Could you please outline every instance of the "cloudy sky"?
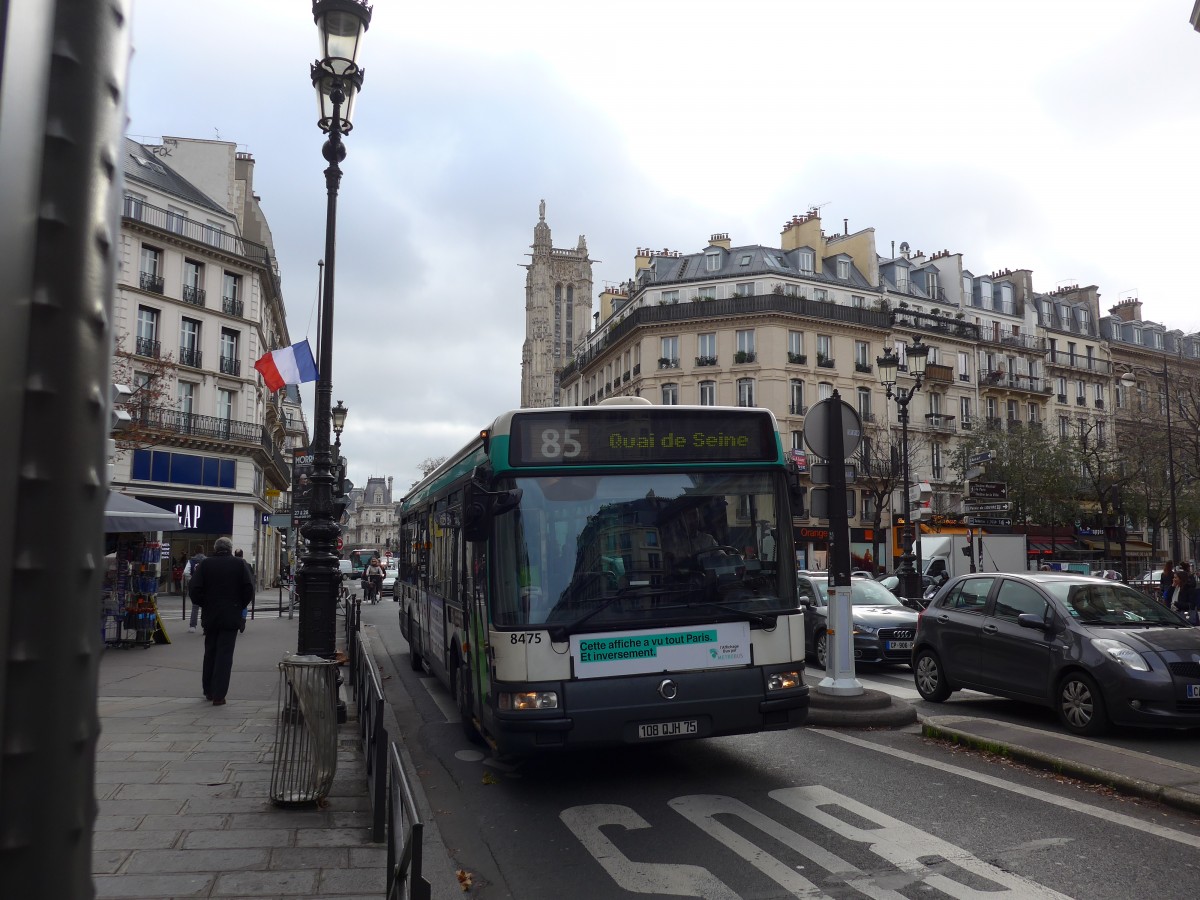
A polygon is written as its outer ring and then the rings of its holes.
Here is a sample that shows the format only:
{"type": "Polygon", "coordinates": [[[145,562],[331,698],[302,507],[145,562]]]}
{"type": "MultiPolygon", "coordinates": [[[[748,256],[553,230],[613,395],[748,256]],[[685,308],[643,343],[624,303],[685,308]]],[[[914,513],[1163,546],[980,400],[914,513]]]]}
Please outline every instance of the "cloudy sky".
{"type": "MultiPolygon", "coordinates": [[[[343,441],[354,482],[392,474],[401,492],[418,476],[418,462],[454,451],[501,410],[518,405],[526,256],[543,197],[556,247],[571,247],[586,234],[597,288],[629,278],[634,248],[642,246],[697,252],[717,230],[739,243],[776,243],[783,221],[818,205],[828,231],[873,227],[881,253],[906,240],[915,250],[960,252],[972,272],[1028,267],[1038,291],[1074,283],[1099,285],[1104,307],[1136,294],[1148,319],[1200,331],[1196,162],[1200,155],[1200,37],[1187,22],[1193,0],[1011,0],[989,4],[953,0],[854,0],[817,4],[807,0],[522,2],[377,0],[360,59],[365,68],[338,204],[334,395],[351,409],[343,441]]],[[[324,164],[309,71],[318,47],[310,0],[135,0],[128,135],[148,143],[175,136],[229,140],[256,157],[255,186],[274,233],[293,340],[316,335],[317,261],[324,256],[324,164]]]]}

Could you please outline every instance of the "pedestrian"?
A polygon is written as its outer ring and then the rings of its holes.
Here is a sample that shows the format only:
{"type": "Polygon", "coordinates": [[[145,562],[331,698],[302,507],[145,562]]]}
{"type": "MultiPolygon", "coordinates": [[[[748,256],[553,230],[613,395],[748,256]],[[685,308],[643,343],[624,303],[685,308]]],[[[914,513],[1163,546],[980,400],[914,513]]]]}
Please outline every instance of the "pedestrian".
{"type": "Polygon", "coordinates": [[[1159,599],[1169,607],[1171,606],[1171,595],[1175,570],[1175,566],[1171,559],[1165,560],[1163,569],[1160,575],[1160,584],[1159,599]]]}
{"type": "Polygon", "coordinates": [[[1200,625],[1200,599],[1197,595],[1197,581],[1187,562],[1183,562],[1175,569],[1174,586],[1172,592],[1172,603],[1175,609],[1193,626],[1200,625]]]}
{"type": "Polygon", "coordinates": [[[232,668],[235,645],[242,621],[242,612],[254,598],[254,587],[249,568],[244,560],[233,556],[232,541],[226,537],[216,539],[213,555],[202,560],[193,571],[190,588],[192,602],[201,608],[205,647],[202,669],[202,685],[204,696],[216,706],[225,704],[232,668]]]}
{"type": "Polygon", "coordinates": [[[186,561],[185,557],[181,555],[178,561],[173,562],[172,576],[174,592],[183,595],[182,582],[184,569],[186,561]]]}
{"type": "MultiPolygon", "coordinates": [[[[253,565],[244,560],[244,555],[242,549],[238,548],[234,553],[235,557],[242,559],[250,574],[251,580],[257,590],[253,565]]],[[[243,609],[242,614],[242,620],[239,627],[239,631],[244,633],[249,613],[249,609],[243,609]]]]}
{"type": "Polygon", "coordinates": [[[377,557],[372,557],[364,573],[365,578],[368,584],[367,599],[372,603],[377,603],[381,594],[382,584],[385,573],[380,561],[377,557]]]}
{"type": "MultiPolygon", "coordinates": [[[[183,592],[186,597],[190,597],[190,580],[200,562],[204,560],[205,556],[202,551],[198,551],[188,562],[185,567],[183,575],[183,592]]],[[[200,610],[194,602],[188,628],[189,633],[196,633],[200,610]]]]}

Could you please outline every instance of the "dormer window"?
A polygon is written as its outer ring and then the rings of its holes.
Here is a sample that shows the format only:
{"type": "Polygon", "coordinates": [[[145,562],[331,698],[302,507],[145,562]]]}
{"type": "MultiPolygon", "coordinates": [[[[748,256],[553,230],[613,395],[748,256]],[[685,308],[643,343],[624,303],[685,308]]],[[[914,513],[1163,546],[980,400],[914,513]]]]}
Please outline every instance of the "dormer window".
{"type": "Polygon", "coordinates": [[[1144,345],[1143,336],[1143,331],[1139,328],[1134,328],[1133,333],[1133,343],[1140,345],[1144,345]]]}
{"type": "Polygon", "coordinates": [[[814,273],[814,252],[810,249],[800,249],[798,252],[798,268],[801,273],[810,275],[814,273]]]}
{"type": "Polygon", "coordinates": [[[847,259],[837,259],[837,277],[841,280],[849,280],[850,276],[850,261],[847,259]]]}
{"type": "Polygon", "coordinates": [[[940,289],[939,282],[939,273],[935,270],[926,271],[926,292],[932,298],[936,299],[940,289]]]}
{"type": "Polygon", "coordinates": [[[1014,313],[1013,298],[1013,287],[1011,283],[1004,282],[1000,284],[1001,304],[1001,311],[1006,314],[1012,315],[1014,313]]]}
{"type": "Polygon", "coordinates": [[[752,254],[744,254],[740,256],[739,263],[740,266],[748,266],[752,258],[752,254]]]}
{"type": "Polygon", "coordinates": [[[1065,304],[1060,307],[1060,315],[1061,327],[1065,330],[1071,330],[1071,307],[1065,304]]]}
{"type": "Polygon", "coordinates": [[[969,301],[973,293],[973,284],[971,275],[964,274],[962,278],[962,287],[964,300],[969,301]]]}
{"type": "Polygon", "coordinates": [[[1090,315],[1088,309],[1081,307],[1077,309],[1077,314],[1080,330],[1086,332],[1090,332],[1090,315]]]}
{"type": "Polygon", "coordinates": [[[896,287],[900,291],[907,292],[909,287],[908,274],[908,269],[904,266],[896,266],[894,270],[896,287]]]}
{"type": "Polygon", "coordinates": [[[720,253],[710,253],[706,255],[706,271],[718,271],[721,267],[721,257],[720,253]]]}
{"type": "Polygon", "coordinates": [[[1155,349],[1163,349],[1164,344],[1163,339],[1163,334],[1156,331],[1151,333],[1151,346],[1155,349]]]}

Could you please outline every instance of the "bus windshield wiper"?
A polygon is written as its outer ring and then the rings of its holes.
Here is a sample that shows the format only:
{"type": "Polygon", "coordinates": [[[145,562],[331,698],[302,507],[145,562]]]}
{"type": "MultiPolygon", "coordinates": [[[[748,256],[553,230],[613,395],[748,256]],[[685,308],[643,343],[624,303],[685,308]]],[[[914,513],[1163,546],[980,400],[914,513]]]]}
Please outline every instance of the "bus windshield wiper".
{"type": "Polygon", "coordinates": [[[547,626],[552,641],[561,642],[577,631],[580,626],[612,605],[619,600],[649,598],[679,593],[684,589],[650,589],[639,586],[635,588],[624,588],[611,596],[604,599],[595,607],[574,620],[563,625],[547,626]]]}

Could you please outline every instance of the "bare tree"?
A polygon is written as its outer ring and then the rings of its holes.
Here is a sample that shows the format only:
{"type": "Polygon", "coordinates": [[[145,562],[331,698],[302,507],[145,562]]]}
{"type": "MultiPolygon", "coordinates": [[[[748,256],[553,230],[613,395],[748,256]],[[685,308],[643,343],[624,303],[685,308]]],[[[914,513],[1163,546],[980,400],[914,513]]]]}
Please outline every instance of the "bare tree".
{"type": "Polygon", "coordinates": [[[117,335],[112,364],[112,383],[126,385],[131,391],[130,395],[119,402],[118,406],[130,414],[129,426],[114,434],[117,448],[122,451],[153,446],[161,442],[162,432],[155,427],[156,418],[152,412],[172,405],[173,397],[171,392],[177,376],[178,368],[171,354],[155,358],[136,355],[124,346],[124,335],[117,335]]]}
{"type": "MultiPolygon", "coordinates": [[[[437,457],[427,457],[416,465],[422,474],[422,478],[426,477],[445,462],[449,458],[444,456],[437,457]]],[[[415,479],[410,486],[410,489],[418,484],[421,479],[415,479]]]]}

